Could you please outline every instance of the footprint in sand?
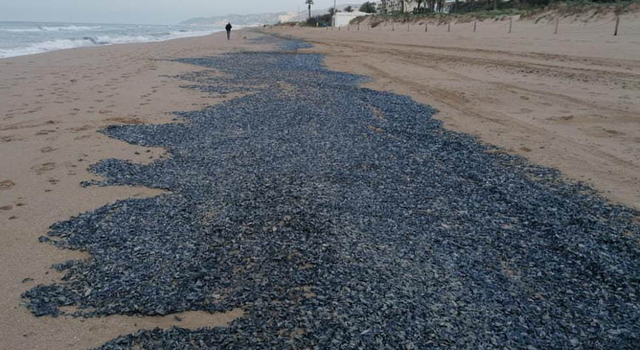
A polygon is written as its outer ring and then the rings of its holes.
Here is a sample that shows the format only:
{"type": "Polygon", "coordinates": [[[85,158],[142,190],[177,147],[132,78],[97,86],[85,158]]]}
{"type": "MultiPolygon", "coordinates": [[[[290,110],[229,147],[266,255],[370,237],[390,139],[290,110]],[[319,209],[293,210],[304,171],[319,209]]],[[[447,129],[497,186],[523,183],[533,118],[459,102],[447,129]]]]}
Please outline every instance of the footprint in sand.
{"type": "Polygon", "coordinates": [[[73,127],[65,129],[66,130],[68,130],[73,133],[76,133],[89,130],[91,130],[94,128],[90,125],[86,124],[85,125],[78,127],[73,127]]]}
{"type": "Polygon", "coordinates": [[[613,135],[625,135],[625,133],[620,131],[610,129],[602,128],[602,130],[608,134],[613,135]]]}
{"type": "Polygon", "coordinates": [[[48,134],[56,132],[56,130],[49,129],[46,129],[38,131],[35,135],[48,135],[48,134]]]}
{"type": "Polygon", "coordinates": [[[31,171],[32,169],[37,175],[41,175],[47,172],[52,170],[56,168],[56,163],[54,162],[50,162],[42,164],[31,167],[31,171]]]}
{"type": "Polygon", "coordinates": [[[40,149],[41,153],[49,153],[54,151],[58,149],[52,147],[46,146],[48,147],[44,147],[40,149]]]}
{"type": "Polygon", "coordinates": [[[0,206],[0,211],[8,211],[13,209],[13,206],[11,205],[7,205],[5,206],[0,206]]]}
{"type": "Polygon", "coordinates": [[[588,128],[584,129],[585,133],[597,137],[607,138],[617,136],[623,136],[626,134],[623,132],[611,129],[607,129],[599,126],[595,126],[588,128]]]}
{"type": "Polygon", "coordinates": [[[13,181],[9,180],[2,180],[4,181],[0,181],[0,191],[3,190],[7,190],[15,186],[15,184],[13,181]]]}
{"type": "Polygon", "coordinates": [[[21,137],[12,135],[13,136],[4,136],[0,137],[0,142],[10,142],[22,140],[22,138],[21,137]]]}

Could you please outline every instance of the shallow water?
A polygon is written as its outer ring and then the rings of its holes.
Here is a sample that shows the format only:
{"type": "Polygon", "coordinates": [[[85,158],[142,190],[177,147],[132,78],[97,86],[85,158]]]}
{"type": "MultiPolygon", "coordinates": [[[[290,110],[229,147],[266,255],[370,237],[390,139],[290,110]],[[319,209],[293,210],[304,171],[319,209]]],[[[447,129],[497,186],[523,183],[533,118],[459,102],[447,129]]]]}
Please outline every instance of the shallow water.
{"type": "Polygon", "coordinates": [[[217,27],[166,25],[105,24],[22,22],[0,22],[0,59],[10,57],[34,54],[63,49],[127,43],[154,42],[186,37],[206,35],[223,30],[217,27]]]}

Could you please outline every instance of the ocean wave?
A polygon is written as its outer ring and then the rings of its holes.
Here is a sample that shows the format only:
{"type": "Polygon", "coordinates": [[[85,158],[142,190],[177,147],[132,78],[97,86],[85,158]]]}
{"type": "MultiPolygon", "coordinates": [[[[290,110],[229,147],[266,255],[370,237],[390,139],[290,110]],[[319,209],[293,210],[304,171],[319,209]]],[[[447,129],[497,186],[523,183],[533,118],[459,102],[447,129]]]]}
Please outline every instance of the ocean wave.
{"type": "Polygon", "coordinates": [[[136,43],[151,42],[157,42],[186,37],[202,36],[211,34],[217,31],[194,31],[188,32],[177,31],[173,32],[151,33],[146,35],[120,36],[113,37],[107,36],[98,36],[93,39],[101,43],[114,44],[136,43]]]}
{"type": "Polygon", "coordinates": [[[45,31],[82,31],[99,30],[103,28],[100,26],[81,26],[70,25],[66,26],[39,26],[39,29],[45,31]]]}
{"type": "Polygon", "coordinates": [[[0,28],[0,31],[9,32],[19,33],[36,32],[43,32],[66,31],[83,31],[100,30],[104,28],[100,26],[81,26],[69,25],[67,26],[38,26],[34,28],[0,28]]]}
{"type": "Polygon", "coordinates": [[[42,30],[38,28],[10,28],[8,29],[0,29],[0,31],[9,32],[19,33],[28,32],[39,32],[42,30]]]}
{"type": "Polygon", "coordinates": [[[221,30],[210,30],[208,31],[190,31],[188,32],[178,31],[155,34],[142,35],[102,36],[87,36],[75,39],[65,39],[51,40],[20,47],[0,49],[0,58],[4,58],[27,55],[35,54],[64,49],[98,46],[117,44],[153,42],[157,42],[180,38],[208,35],[221,30]]]}
{"type": "Polygon", "coordinates": [[[85,39],[60,39],[58,40],[52,40],[38,43],[27,46],[3,49],[0,49],[0,58],[28,55],[41,53],[51,51],[96,45],[91,40],[85,39]]]}

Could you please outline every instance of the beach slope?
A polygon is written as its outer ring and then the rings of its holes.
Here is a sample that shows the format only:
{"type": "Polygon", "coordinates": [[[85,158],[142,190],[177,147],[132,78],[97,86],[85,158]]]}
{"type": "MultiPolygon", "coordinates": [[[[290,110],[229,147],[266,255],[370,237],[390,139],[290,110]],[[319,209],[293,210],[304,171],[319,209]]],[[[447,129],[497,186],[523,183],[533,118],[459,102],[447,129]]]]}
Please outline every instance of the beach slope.
{"type": "Polygon", "coordinates": [[[338,30],[294,27],[273,27],[269,32],[305,39],[316,46],[310,51],[327,54],[326,64],[333,69],[373,77],[366,87],[408,95],[417,101],[431,105],[440,111],[435,117],[445,122],[446,127],[478,136],[482,141],[502,147],[507,152],[523,156],[536,163],[560,169],[568,178],[589,184],[610,200],[640,209],[640,58],[640,15],[632,11],[621,16],[618,36],[613,36],[616,18],[612,14],[566,17],[551,13],[542,18],[487,20],[474,22],[472,18],[459,22],[454,19],[449,30],[446,22],[381,23],[371,28],[368,21],[338,30]],[[554,34],[556,17],[559,21],[558,33],[554,34]]]}

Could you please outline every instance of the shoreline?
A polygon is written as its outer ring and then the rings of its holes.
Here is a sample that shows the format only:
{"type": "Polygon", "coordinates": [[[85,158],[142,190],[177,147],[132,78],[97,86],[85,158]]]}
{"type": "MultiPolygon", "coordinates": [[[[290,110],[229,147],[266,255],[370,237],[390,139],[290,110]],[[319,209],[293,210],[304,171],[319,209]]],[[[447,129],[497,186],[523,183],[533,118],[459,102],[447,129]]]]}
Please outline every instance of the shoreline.
{"type": "MultiPolygon", "coordinates": [[[[0,63],[1,61],[11,58],[38,55],[58,51],[85,48],[90,48],[105,47],[117,45],[136,44],[143,44],[167,42],[173,40],[194,38],[214,35],[220,32],[224,32],[224,29],[217,29],[212,31],[206,30],[189,32],[192,33],[200,33],[195,35],[180,36],[157,40],[122,42],[111,42],[105,43],[95,42],[92,36],[85,36],[81,38],[71,39],[54,39],[31,43],[29,46],[22,46],[10,48],[12,50],[27,50],[31,48],[39,47],[44,44],[59,41],[91,41],[94,45],[82,45],[78,44],[78,46],[47,50],[40,52],[12,55],[4,57],[0,57],[0,63]]],[[[94,25],[98,26],[103,25],[121,25],[119,24],[100,24],[78,23],[60,23],[68,26],[85,25],[94,25]]],[[[46,24],[46,22],[9,22],[5,21],[4,23],[41,23],[46,24]]],[[[52,24],[56,24],[59,22],[48,22],[52,24]]],[[[136,25],[122,24],[128,26],[134,26],[136,25]]],[[[182,32],[177,32],[173,34],[177,34],[182,32]]],[[[166,27],[169,29],[172,27],[166,27]]]]}

